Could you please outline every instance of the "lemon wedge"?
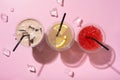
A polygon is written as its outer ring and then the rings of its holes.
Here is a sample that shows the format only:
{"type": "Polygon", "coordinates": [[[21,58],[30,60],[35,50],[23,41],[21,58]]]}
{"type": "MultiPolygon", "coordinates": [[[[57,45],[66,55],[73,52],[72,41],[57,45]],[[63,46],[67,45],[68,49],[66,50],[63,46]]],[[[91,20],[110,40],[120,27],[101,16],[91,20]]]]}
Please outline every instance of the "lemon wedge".
{"type": "MultiPolygon", "coordinates": [[[[67,26],[63,24],[60,32],[60,35],[62,35],[66,32],[68,27],[67,26]]],[[[59,30],[60,25],[58,24],[54,26],[56,27],[52,28],[57,31],[59,30]]]]}
{"type": "Polygon", "coordinates": [[[62,36],[60,37],[56,37],[56,48],[59,48],[65,45],[66,41],[67,36],[66,38],[66,36],[62,36]]]}

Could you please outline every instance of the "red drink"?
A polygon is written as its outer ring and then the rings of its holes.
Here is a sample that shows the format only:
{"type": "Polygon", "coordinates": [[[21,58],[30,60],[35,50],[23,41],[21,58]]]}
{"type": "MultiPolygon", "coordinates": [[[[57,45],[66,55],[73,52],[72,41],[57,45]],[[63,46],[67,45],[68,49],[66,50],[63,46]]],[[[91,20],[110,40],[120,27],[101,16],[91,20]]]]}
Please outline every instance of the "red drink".
{"type": "Polygon", "coordinates": [[[93,40],[87,37],[89,37],[94,38],[100,42],[103,42],[103,35],[101,31],[97,26],[93,25],[88,25],[84,27],[80,32],[78,36],[78,41],[80,45],[84,50],[91,51],[97,50],[100,46],[100,45],[93,40]]]}

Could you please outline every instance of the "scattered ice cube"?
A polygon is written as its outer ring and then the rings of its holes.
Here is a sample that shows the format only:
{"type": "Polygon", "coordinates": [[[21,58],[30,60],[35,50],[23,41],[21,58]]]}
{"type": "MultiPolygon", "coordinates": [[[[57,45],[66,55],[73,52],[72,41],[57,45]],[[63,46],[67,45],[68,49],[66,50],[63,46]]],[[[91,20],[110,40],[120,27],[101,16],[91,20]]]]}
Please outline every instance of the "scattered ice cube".
{"type": "Polygon", "coordinates": [[[74,72],[73,71],[69,69],[65,69],[65,73],[69,76],[73,78],[74,76],[74,72]]]}
{"type": "Polygon", "coordinates": [[[14,8],[12,8],[11,7],[10,12],[14,12],[14,8]]]}
{"type": "Polygon", "coordinates": [[[73,78],[74,76],[74,72],[72,71],[71,70],[68,74],[69,76],[73,78]]]}
{"type": "Polygon", "coordinates": [[[50,10],[50,15],[53,17],[58,17],[58,13],[57,8],[52,8],[54,9],[50,10]]]}
{"type": "Polygon", "coordinates": [[[57,0],[57,3],[63,7],[64,5],[64,0],[57,0]]]}
{"type": "Polygon", "coordinates": [[[36,73],[36,70],[35,66],[31,65],[28,64],[27,66],[29,71],[35,73],[36,73]]]}
{"type": "Polygon", "coordinates": [[[6,13],[1,13],[1,20],[6,23],[8,22],[8,15],[4,14],[6,13]]]}
{"type": "Polygon", "coordinates": [[[82,23],[83,23],[83,19],[82,19],[78,17],[74,19],[73,22],[77,27],[81,27],[82,23]]]}
{"type": "Polygon", "coordinates": [[[5,48],[2,50],[2,52],[5,56],[10,57],[11,53],[11,51],[5,48]]]}

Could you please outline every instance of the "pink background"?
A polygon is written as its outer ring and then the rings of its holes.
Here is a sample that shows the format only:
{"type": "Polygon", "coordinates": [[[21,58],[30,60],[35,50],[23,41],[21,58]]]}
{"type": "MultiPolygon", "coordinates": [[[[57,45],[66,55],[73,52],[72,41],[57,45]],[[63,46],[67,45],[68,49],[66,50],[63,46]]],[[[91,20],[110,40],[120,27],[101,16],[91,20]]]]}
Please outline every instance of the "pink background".
{"type": "Polygon", "coordinates": [[[0,0],[0,14],[3,13],[7,14],[9,16],[9,20],[8,23],[5,23],[0,20],[0,71],[0,80],[120,80],[120,73],[118,70],[120,70],[120,36],[119,38],[120,33],[119,28],[120,30],[120,0],[65,0],[64,3],[64,7],[62,7],[58,4],[57,4],[56,0],[0,0]],[[101,26],[104,31],[106,36],[106,40],[105,42],[111,46],[115,51],[116,57],[113,66],[117,69],[116,71],[110,68],[104,69],[98,69],[94,67],[91,65],[88,56],[85,62],[85,63],[75,68],[68,67],[64,65],[59,55],[50,63],[45,65],[42,71],[38,77],[37,75],[38,73],[42,65],[42,64],[38,63],[33,57],[32,52],[32,48],[28,48],[20,45],[14,53],[13,51],[11,55],[9,58],[3,55],[1,51],[4,47],[12,51],[13,48],[17,42],[14,38],[13,34],[15,33],[15,29],[17,25],[20,21],[25,19],[28,18],[34,18],[38,20],[42,23],[44,27],[46,32],[52,23],[57,22],[55,21],[60,21],[62,16],[65,11],[67,14],[65,20],[68,23],[73,27],[75,31],[75,35],[77,36],[79,29],[78,27],[74,26],[73,21],[76,17],[81,17],[84,21],[83,25],[84,24],[93,23],[98,25],[101,26]],[[58,18],[52,17],[50,16],[49,11],[53,8],[57,8],[59,17],[58,18]],[[31,64],[35,66],[38,72],[34,73],[30,73],[27,69],[27,64],[31,64]],[[68,75],[64,73],[64,72],[66,68],[71,70],[75,72],[75,74],[74,78],[69,77],[68,75]],[[12,8],[16,9],[15,10],[14,12],[10,12],[11,7],[12,8]]]}

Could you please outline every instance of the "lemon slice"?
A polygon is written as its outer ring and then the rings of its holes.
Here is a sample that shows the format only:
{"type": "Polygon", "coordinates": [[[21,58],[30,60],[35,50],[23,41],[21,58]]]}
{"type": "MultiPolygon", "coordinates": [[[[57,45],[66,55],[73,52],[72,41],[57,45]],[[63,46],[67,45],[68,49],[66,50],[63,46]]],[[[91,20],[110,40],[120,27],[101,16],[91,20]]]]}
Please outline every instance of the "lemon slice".
{"type": "MultiPolygon", "coordinates": [[[[66,32],[68,27],[67,26],[63,24],[60,32],[60,35],[62,35],[66,32]]],[[[56,27],[52,28],[57,31],[59,30],[60,25],[58,24],[54,26],[56,27]]]]}
{"type": "Polygon", "coordinates": [[[59,48],[65,45],[66,39],[68,37],[64,36],[60,36],[62,37],[56,37],[56,48],[59,48]]]}

